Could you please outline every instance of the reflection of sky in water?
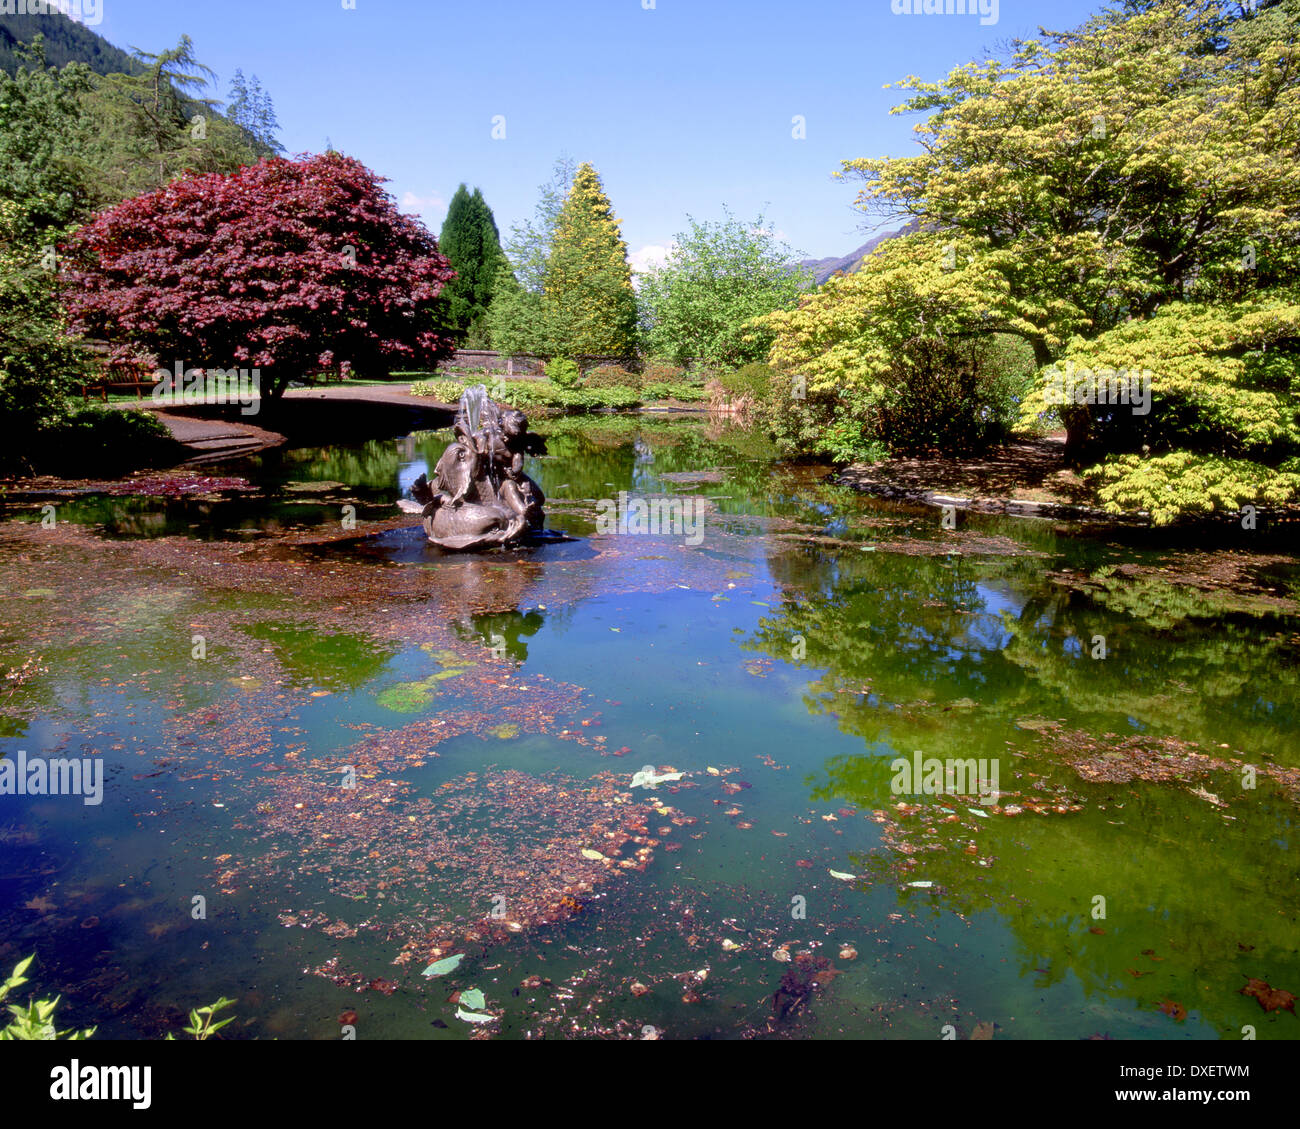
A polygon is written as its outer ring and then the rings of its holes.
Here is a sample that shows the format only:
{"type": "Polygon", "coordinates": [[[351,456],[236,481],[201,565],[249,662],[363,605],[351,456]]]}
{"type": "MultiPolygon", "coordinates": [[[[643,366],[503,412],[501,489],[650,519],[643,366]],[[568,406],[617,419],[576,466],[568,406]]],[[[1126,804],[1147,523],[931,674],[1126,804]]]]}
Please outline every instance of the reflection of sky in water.
{"type": "Polygon", "coordinates": [[[422,474],[428,476],[430,472],[428,462],[422,458],[400,466],[398,476],[398,485],[401,496],[408,494],[412,485],[422,474]]]}

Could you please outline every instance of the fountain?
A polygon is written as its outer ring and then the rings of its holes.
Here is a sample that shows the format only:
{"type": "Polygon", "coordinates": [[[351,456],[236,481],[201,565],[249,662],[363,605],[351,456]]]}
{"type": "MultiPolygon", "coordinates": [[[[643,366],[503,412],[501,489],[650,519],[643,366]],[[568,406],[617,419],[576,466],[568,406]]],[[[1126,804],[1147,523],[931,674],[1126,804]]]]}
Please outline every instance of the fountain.
{"type": "Polygon", "coordinates": [[[524,455],[545,453],[544,440],[528,432],[527,418],[521,411],[492,401],[481,383],[464,390],[453,424],[455,437],[435,466],[433,485],[424,474],[411,486],[411,498],[397,502],[402,511],[420,514],[428,540],[446,550],[463,551],[510,545],[541,532],[544,520],[542,491],[523,470],[524,455]]]}

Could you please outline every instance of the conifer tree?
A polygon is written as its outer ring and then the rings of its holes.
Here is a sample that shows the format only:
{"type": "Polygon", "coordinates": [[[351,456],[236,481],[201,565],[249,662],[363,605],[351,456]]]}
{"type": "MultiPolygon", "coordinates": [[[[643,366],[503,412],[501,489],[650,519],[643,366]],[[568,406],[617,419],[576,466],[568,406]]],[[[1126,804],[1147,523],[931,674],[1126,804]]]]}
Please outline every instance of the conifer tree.
{"type": "Polygon", "coordinates": [[[596,171],[589,163],[580,165],[558,219],[546,268],[542,305],[552,351],[557,356],[573,357],[586,354],[628,355],[634,350],[637,312],[627,253],[618,222],[596,171]]]}
{"type": "Polygon", "coordinates": [[[491,301],[498,274],[505,261],[494,216],[477,187],[471,192],[462,182],[453,197],[439,237],[440,248],[457,272],[457,277],[446,288],[445,294],[447,326],[459,341],[473,339],[475,344],[484,335],[483,320],[491,301]]]}

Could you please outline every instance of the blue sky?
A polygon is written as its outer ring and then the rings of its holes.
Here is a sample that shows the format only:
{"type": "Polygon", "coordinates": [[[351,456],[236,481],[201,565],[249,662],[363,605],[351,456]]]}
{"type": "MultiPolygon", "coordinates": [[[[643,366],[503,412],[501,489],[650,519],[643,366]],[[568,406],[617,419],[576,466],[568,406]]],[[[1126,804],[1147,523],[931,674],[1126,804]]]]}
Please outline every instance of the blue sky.
{"type": "Polygon", "coordinates": [[[1072,28],[1102,6],[1103,0],[998,0],[996,24],[982,25],[980,15],[895,15],[899,0],[397,0],[280,0],[102,0],[102,20],[94,29],[119,46],[159,51],[189,33],[200,59],[219,73],[221,98],[236,67],[257,74],[274,101],[288,152],[321,151],[327,138],[389,180],[389,191],[437,231],[459,181],[481,187],[504,235],[513,222],[529,216],[559,154],[594,163],[613,202],[635,262],[650,259],[684,226],[685,215],[718,219],[724,205],[746,219],[765,209],[770,226],[811,258],[846,254],[866,239],[866,217],[852,208],[858,181],[833,179],[842,159],[908,152],[915,118],[888,114],[899,94],[881,86],[910,73],[930,79],[1040,25],[1072,28]],[[794,115],[806,120],[806,140],[792,138],[794,115]],[[492,139],[495,116],[504,116],[505,139],[492,139]]]}

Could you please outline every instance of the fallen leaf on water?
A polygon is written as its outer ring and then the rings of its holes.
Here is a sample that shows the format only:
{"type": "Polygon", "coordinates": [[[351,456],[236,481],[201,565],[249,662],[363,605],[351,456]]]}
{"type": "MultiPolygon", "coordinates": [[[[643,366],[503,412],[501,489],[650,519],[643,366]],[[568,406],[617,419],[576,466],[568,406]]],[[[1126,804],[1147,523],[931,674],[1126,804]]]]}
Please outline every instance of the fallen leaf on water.
{"type": "Polygon", "coordinates": [[[995,1024],[988,1021],[977,1023],[971,1036],[971,1041],[987,1041],[992,1040],[994,1036],[995,1024]]]}
{"type": "Polygon", "coordinates": [[[465,1011],[458,1007],[455,1014],[457,1018],[470,1023],[479,1024],[489,1023],[494,1021],[496,1017],[489,1014],[484,1014],[465,1011]]]}
{"type": "Polygon", "coordinates": [[[438,977],[455,970],[464,958],[465,954],[458,953],[438,961],[428,966],[421,974],[425,977],[438,977]]]}
{"type": "Polygon", "coordinates": [[[1158,1005],[1161,1012],[1172,1017],[1179,1022],[1185,1020],[1187,1016],[1187,1010],[1180,1004],[1171,1000],[1161,1000],[1158,1005]]]}
{"type": "Polygon", "coordinates": [[[1260,979],[1251,978],[1246,986],[1241,989],[1240,993],[1257,999],[1264,1011],[1269,1012],[1276,1010],[1290,1010],[1294,1015],[1296,998],[1292,993],[1279,989],[1272,988],[1267,982],[1260,979]]]}

